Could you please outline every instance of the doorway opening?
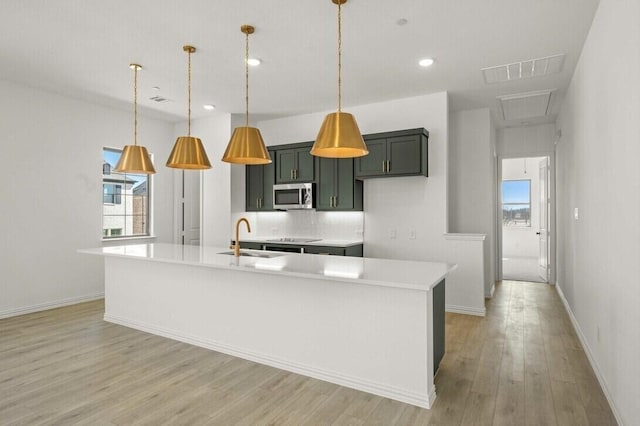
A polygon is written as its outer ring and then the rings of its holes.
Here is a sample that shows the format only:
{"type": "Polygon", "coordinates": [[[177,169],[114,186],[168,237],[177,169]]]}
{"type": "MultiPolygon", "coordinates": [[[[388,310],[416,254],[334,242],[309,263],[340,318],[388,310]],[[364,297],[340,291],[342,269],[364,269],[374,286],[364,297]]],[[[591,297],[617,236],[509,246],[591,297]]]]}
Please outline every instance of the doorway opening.
{"type": "Polygon", "coordinates": [[[550,229],[551,200],[550,187],[551,176],[550,159],[547,155],[538,157],[506,158],[501,161],[501,173],[499,211],[501,215],[501,264],[502,278],[508,280],[539,282],[550,282],[550,229]]]}

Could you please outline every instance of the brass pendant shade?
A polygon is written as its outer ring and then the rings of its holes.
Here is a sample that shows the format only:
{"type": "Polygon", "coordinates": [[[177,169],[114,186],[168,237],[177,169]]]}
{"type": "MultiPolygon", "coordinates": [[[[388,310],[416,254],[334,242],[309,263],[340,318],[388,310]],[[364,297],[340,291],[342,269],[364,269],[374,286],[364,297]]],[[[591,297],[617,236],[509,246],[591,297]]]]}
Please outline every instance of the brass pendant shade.
{"type": "Polygon", "coordinates": [[[155,169],[147,150],[144,146],[137,146],[137,72],[143,67],[137,64],[130,64],[130,68],[134,71],[134,145],[125,145],[122,152],[119,160],[114,169],[114,172],[138,174],[152,174],[156,173],[155,169]]]}
{"type": "Polygon", "coordinates": [[[123,149],[120,159],[114,169],[115,172],[138,174],[154,174],[156,172],[147,150],[144,146],[132,145],[126,145],[123,149]]]}
{"type": "Polygon", "coordinates": [[[341,108],[342,70],[342,60],[341,62],[342,51],[341,7],[348,0],[330,0],[338,6],[338,111],[327,115],[322,124],[310,153],[315,156],[330,158],[351,158],[364,156],[369,153],[354,116],[349,113],[342,112],[341,108]]]}
{"type": "Polygon", "coordinates": [[[195,170],[207,169],[211,168],[211,164],[209,160],[201,140],[190,135],[191,115],[191,54],[196,51],[195,47],[186,45],[182,49],[188,53],[188,132],[187,136],[182,136],[178,137],[171,153],[166,163],[167,167],[180,169],[195,170]]]}
{"type": "Polygon", "coordinates": [[[172,151],[166,164],[167,167],[182,169],[188,169],[195,170],[212,168],[203,145],[201,139],[190,136],[180,136],[177,139],[172,151]]]}
{"type": "Polygon", "coordinates": [[[263,139],[258,128],[248,126],[249,107],[249,74],[248,70],[249,48],[248,38],[250,34],[254,33],[255,27],[248,25],[242,25],[241,30],[245,35],[245,104],[246,108],[245,113],[245,126],[235,128],[222,159],[223,162],[231,163],[252,165],[267,164],[272,162],[268,151],[265,146],[263,139]]]}
{"type": "Polygon", "coordinates": [[[229,143],[223,156],[222,161],[230,163],[258,165],[261,164],[267,164],[272,162],[269,153],[266,148],[260,132],[258,128],[244,126],[235,128],[229,143]]]}
{"type": "Polygon", "coordinates": [[[352,114],[343,112],[335,112],[327,115],[322,124],[310,153],[314,156],[332,158],[349,158],[365,156],[369,153],[359,129],[354,116],[352,114]]]}

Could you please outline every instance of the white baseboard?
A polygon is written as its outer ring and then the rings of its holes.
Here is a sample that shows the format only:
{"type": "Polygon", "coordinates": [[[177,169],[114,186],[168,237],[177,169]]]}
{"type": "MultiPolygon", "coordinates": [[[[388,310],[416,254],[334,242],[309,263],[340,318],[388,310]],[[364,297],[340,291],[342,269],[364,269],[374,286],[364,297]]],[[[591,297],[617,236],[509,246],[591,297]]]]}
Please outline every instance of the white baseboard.
{"type": "Polygon", "coordinates": [[[485,295],[485,298],[489,298],[489,299],[493,298],[495,291],[495,282],[494,282],[489,293],[485,295]]]}
{"type": "Polygon", "coordinates": [[[181,332],[137,321],[105,314],[104,320],[110,322],[157,335],[252,361],[273,367],[355,389],[429,409],[433,404],[436,398],[435,389],[429,394],[424,394],[413,392],[383,384],[364,380],[360,378],[322,369],[309,365],[293,362],[266,354],[252,351],[219,342],[185,334],[181,332]]]}
{"type": "Polygon", "coordinates": [[[569,316],[575,331],[586,354],[591,366],[595,373],[598,381],[617,421],[618,425],[623,425],[623,423],[610,392],[605,379],[595,359],[584,335],[563,293],[560,285],[556,282],[555,286],[558,294],[569,316]]]}
{"type": "Polygon", "coordinates": [[[89,295],[65,299],[49,302],[23,307],[1,311],[0,312],[0,319],[32,313],[76,304],[100,299],[104,298],[104,293],[98,293],[100,294],[89,295]]]}
{"type": "Polygon", "coordinates": [[[446,304],[445,307],[445,311],[448,312],[453,313],[470,315],[479,316],[486,316],[486,308],[473,308],[462,306],[450,305],[446,304]]]}

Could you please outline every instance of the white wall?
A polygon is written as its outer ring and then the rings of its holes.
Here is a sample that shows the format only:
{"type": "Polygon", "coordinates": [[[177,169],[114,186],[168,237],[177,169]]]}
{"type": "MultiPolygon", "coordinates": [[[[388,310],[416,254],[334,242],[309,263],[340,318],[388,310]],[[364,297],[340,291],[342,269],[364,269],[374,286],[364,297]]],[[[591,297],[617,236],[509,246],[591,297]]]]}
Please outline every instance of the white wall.
{"type": "Polygon", "coordinates": [[[474,233],[485,234],[485,295],[490,297],[495,280],[495,201],[495,159],[493,155],[495,142],[495,130],[492,125],[490,110],[485,108],[450,113],[450,137],[448,162],[449,166],[449,188],[448,195],[449,233],[474,233]]]}
{"type": "Polygon", "coordinates": [[[547,154],[555,151],[556,132],[556,128],[555,124],[540,124],[542,125],[525,126],[505,128],[497,130],[497,150],[498,156],[503,158],[516,157],[523,157],[547,154]]]}
{"type": "MultiPolygon", "coordinates": [[[[224,113],[216,113],[208,117],[192,121],[192,135],[201,138],[209,159],[212,165],[211,169],[202,171],[201,202],[201,230],[202,236],[201,245],[226,247],[229,243],[231,234],[230,222],[231,202],[231,167],[229,163],[222,162],[221,159],[225,151],[231,135],[231,115],[224,113]]],[[[186,173],[193,173],[193,171],[186,171],[186,173]]]]}
{"type": "MultiPolygon", "coordinates": [[[[0,317],[13,315],[95,297],[104,292],[102,260],[77,254],[76,249],[101,246],[102,227],[102,147],[120,147],[133,142],[132,112],[97,105],[7,82],[0,81],[0,132],[3,136],[3,166],[0,170],[2,206],[0,210],[0,268],[2,275],[0,282],[0,317]]],[[[163,166],[171,148],[171,125],[141,116],[138,129],[139,141],[153,154],[158,173],[153,177],[154,230],[158,241],[172,241],[173,205],[172,173],[163,166]]]]}
{"type": "MultiPolygon", "coordinates": [[[[363,134],[424,127],[429,131],[429,177],[402,177],[370,179],[364,181],[364,231],[365,255],[369,257],[418,260],[437,260],[460,264],[458,269],[447,279],[447,304],[451,306],[461,306],[469,313],[484,314],[484,299],[482,295],[484,286],[483,254],[482,241],[448,241],[444,235],[447,231],[447,189],[448,101],[447,92],[433,94],[352,107],[344,110],[354,114],[363,134]],[[472,305],[462,305],[468,301],[458,301],[457,297],[469,293],[474,295],[472,305]],[[458,248],[460,244],[480,245],[480,250],[458,248]],[[415,239],[409,238],[411,231],[415,231],[415,239]],[[393,232],[397,237],[391,238],[393,232]]],[[[326,113],[322,112],[259,122],[258,124],[267,145],[275,145],[314,140],[326,113]]]]}
{"type": "Polygon", "coordinates": [[[531,222],[531,227],[524,227],[502,226],[502,256],[508,258],[538,258],[539,254],[539,236],[535,234],[539,229],[540,210],[539,195],[540,188],[539,169],[540,162],[544,157],[529,157],[525,158],[502,159],[502,180],[530,180],[531,222]]]}
{"type": "Polygon", "coordinates": [[[640,128],[637,121],[640,116],[640,30],[638,23],[640,3],[636,0],[601,0],[559,116],[558,123],[563,135],[557,146],[558,232],[558,286],[565,297],[587,351],[621,424],[636,425],[640,417],[640,362],[640,224],[640,128]],[[574,219],[574,208],[580,209],[578,219],[574,219]]]}

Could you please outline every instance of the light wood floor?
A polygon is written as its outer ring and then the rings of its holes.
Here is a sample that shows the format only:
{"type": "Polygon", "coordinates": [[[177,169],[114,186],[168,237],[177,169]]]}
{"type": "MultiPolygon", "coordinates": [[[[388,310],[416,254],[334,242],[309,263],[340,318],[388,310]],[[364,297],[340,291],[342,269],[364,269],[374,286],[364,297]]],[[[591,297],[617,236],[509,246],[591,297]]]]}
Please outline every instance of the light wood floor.
{"type": "Polygon", "coordinates": [[[446,425],[475,424],[484,425],[606,425],[616,423],[554,288],[547,285],[505,281],[497,286],[495,297],[489,302],[487,318],[446,314],[447,349],[436,382],[438,398],[432,410],[426,410],[383,398],[104,322],[102,302],[93,302],[23,316],[0,320],[0,424],[120,425],[131,424],[255,424],[446,425]]]}

